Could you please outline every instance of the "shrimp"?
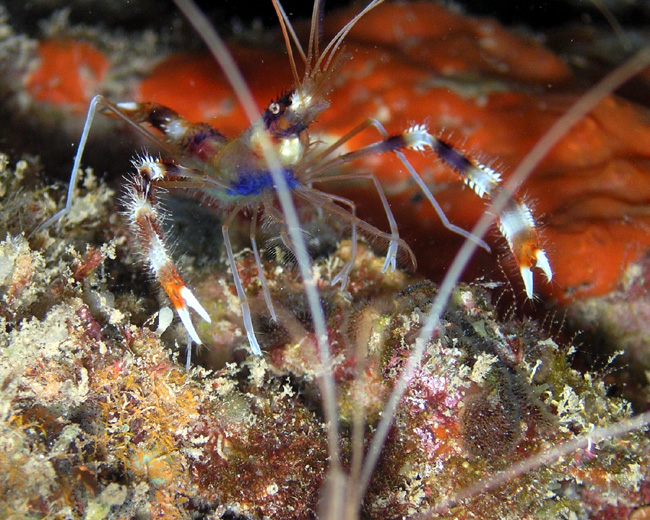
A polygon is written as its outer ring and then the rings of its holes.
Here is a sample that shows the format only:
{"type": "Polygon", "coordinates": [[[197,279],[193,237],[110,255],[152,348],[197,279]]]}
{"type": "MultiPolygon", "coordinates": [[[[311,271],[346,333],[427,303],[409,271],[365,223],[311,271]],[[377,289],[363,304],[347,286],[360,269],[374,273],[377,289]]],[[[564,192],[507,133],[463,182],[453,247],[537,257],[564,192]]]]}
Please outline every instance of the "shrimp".
{"type": "MultiPolygon", "coordinates": [[[[507,201],[496,215],[497,224],[518,264],[528,298],[533,298],[533,267],[539,268],[550,283],[553,273],[547,255],[541,247],[532,212],[526,203],[502,186],[500,173],[464,154],[442,139],[430,133],[425,123],[414,124],[399,134],[391,136],[377,119],[367,118],[333,144],[326,145],[310,138],[310,127],[329,106],[328,96],[335,76],[349,57],[342,49],[345,37],[359,20],[384,0],[374,0],[345,25],[320,52],[319,2],[315,3],[307,53],[302,48],[280,2],[273,2],[281,24],[294,81],[293,87],[268,105],[259,119],[251,99],[241,98],[252,125],[235,139],[229,139],[207,123],[191,123],[172,109],[153,102],[112,102],[99,95],[92,99],[74,163],[69,186],[73,188],[90,127],[97,109],[110,117],[124,120],[154,142],[159,142],[171,158],[157,159],[146,155],[133,161],[136,172],[129,182],[125,199],[125,211],[136,248],[158,282],[166,292],[192,341],[202,343],[189,315],[190,308],[208,323],[211,318],[183,280],[170,254],[162,228],[156,191],[163,188],[199,192],[205,202],[225,214],[222,229],[225,247],[241,309],[244,328],[252,353],[262,354],[253,326],[249,303],[239,274],[229,234],[233,220],[241,213],[251,214],[250,239],[266,304],[272,320],[278,321],[267,286],[255,236],[258,216],[263,215],[280,229],[279,234],[284,245],[294,252],[301,266],[308,263],[299,238],[300,223],[290,206],[296,203],[315,207],[346,222],[351,229],[352,255],[331,282],[344,290],[355,261],[358,234],[388,244],[383,271],[394,270],[399,265],[415,271],[415,255],[399,235],[398,227],[383,189],[376,177],[368,173],[331,174],[339,167],[362,158],[390,152],[395,154],[447,228],[489,251],[487,244],[480,238],[449,222],[430,189],[405,156],[404,150],[433,151],[479,198],[488,200],[502,198],[507,201]],[[319,189],[315,185],[353,179],[370,181],[380,198],[391,232],[385,232],[356,216],[355,202],[319,189]],[[351,138],[370,129],[379,133],[380,140],[353,151],[341,151],[351,138]],[[292,43],[303,62],[304,74],[300,78],[292,43]],[[144,128],[144,124],[160,132],[162,140],[144,128]]],[[[225,58],[227,52],[224,47],[214,54],[226,71],[237,68],[225,58]]],[[[65,208],[49,221],[46,226],[65,215],[74,199],[70,190],[65,208]]],[[[236,92],[243,96],[247,89],[230,78],[236,92]]]]}

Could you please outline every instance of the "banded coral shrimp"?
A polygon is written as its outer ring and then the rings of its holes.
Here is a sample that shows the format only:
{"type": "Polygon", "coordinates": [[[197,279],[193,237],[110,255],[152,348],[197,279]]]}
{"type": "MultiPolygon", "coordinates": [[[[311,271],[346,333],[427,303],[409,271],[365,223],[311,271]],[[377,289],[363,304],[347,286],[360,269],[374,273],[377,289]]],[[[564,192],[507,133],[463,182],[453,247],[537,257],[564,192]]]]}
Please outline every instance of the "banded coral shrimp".
{"type": "MultiPolygon", "coordinates": [[[[427,324],[422,330],[423,338],[425,338],[432,333],[434,328],[436,328],[435,322],[440,318],[435,314],[440,314],[441,311],[436,309],[441,309],[446,306],[446,300],[451,292],[451,286],[455,285],[456,280],[453,281],[448,283],[448,285],[443,292],[442,288],[439,294],[443,294],[446,292],[448,296],[438,296],[436,302],[433,307],[434,311],[433,309],[431,316],[436,316],[428,319],[427,324]],[[427,331],[426,333],[423,331],[427,331]]],[[[332,458],[334,467],[332,471],[332,475],[330,479],[331,485],[333,488],[337,488],[336,482],[339,477],[336,472],[341,470],[336,467],[336,458],[334,455],[336,452],[334,448],[332,448],[332,458]]],[[[365,468],[371,467],[371,469],[364,469],[363,474],[363,484],[359,487],[361,488],[368,483],[366,481],[370,472],[372,472],[372,464],[371,464],[365,468]]],[[[327,512],[333,517],[337,517],[336,513],[337,509],[334,505],[331,505],[327,512]]],[[[409,357],[409,366],[416,366],[417,362],[415,361],[411,364],[410,360],[414,360],[417,358],[413,355],[409,357]]],[[[317,321],[319,315],[317,310],[313,310],[314,321],[317,321]]],[[[376,457],[379,455],[378,449],[371,449],[371,453],[376,457]]],[[[380,435],[375,439],[380,439],[376,442],[381,446],[384,442],[380,435]]],[[[327,392],[324,392],[325,401],[331,397],[327,392]]],[[[299,264],[305,266],[305,258],[299,260],[299,264]]],[[[394,412],[384,414],[387,417],[392,417],[394,412]]],[[[399,397],[393,399],[394,404],[395,403],[399,402],[399,397]]],[[[637,421],[637,423],[646,421],[642,416],[641,421],[637,421]]],[[[336,432],[330,432],[331,437],[336,434],[336,432]]],[[[322,330],[324,330],[325,326],[323,321],[322,330]]],[[[429,339],[420,342],[421,345],[429,339]]],[[[409,379],[407,375],[404,379],[405,381],[409,379]]],[[[464,264],[464,259],[459,262],[464,264]]],[[[452,281],[453,277],[447,278],[452,281]]],[[[330,442],[331,447],[332,446],[333,442],[330,442]]],[[[634,427],[635,423],[630,426],[634,427]]],[[[290,218],[286,216],[282,218],[290,218]]],[[[296,237],[300,237],[299,233],[296,237]]],[[[602,433],[599,430],[598,434],[602,433]]],[[[405,373],[409,373],[406,370],[405,373]]],[[[330,419],[332,416],[330,414],[330,419]]]]}
{"type": "MultiPolygon", "coordinates": [[[[487,250],[487,244],[449,221],[427,186],[405,156],[404,150],[432,150],[481,198],[491,199],[501,194],[500,173],[464,154],[429,132],[425,124],[415,124],[397,135],[390,136],[378,119],[370,118],[360,123],[336,142],[320,150],[318,141],[309,141],[308,128],[329,106],[327,98],[334,77],[346,59],[341,47],[346,35],[362,17],[382,2],[372,2],[343,27],[319,53],[319,3],[315,5],[307,54],[302,48],[280,5],[274,4],[281,22],[295,84],[294,88],[270,104],[259,121],[253,118],[253,109],[246,108],[246,113],[253,126],[231,142],[215,129],[205,124],[191,123],[171,109],[156,103],[113,103],[98,95],[91,103],[73,167],[66,207],[44,225],[48,226],[66,215],[73,201],[73,192],[86,141],[97,109],[128,122],[153,141],[159,141],[138,124],[148,123],[164,135],[163,149],[185,159],[187,166],[145,156],[133,163],[138,172],[131,182],[125,205],[136,245],[152,273],[167,293],[193,342],[201,343],[189,315],[190,307],[209,323],[209,316],[182,280],[167,250],[155,193],[156,187],[199,191],[212,205],[223,208],[227,215],[222,229],[228,258],[241,304],[245,332],[252,351],[260,356],[260,347],[254,332],[248,301],[238,273],[228,231],[233,219],[242,211],[252,211],[251,242],[267,306],[274,322],[276,317],[264,277],[255,237],[258,212],[280,225],[282,241],[295,252],[299,266],[304,265],[306,251],[296,242],[298,221],[285,192],[350,222],[352,237],[352,255],[331,282],[344,288],[355,260],[357,232],[389,242],[383,271],[396,269],[398,252],[405,253],[411,266],[415,268],[415,259],[408,245],[400,239],[395,220],[382,188],[372,174],[333,176],[328,172],[349,162],[387,152],[395,153],[413,181],[433,207],[446,228],[462,236],[475,240],[487,250]],[[357,178],[372,182],[379,196],[390,227],[389,234],[356,217],[356,207],[352,201],[312,188],[314,184],[357,178]],[[354,137],[373,128],[382,139],[360,149],[344,153],[340,151],[354,137]],[[292,38],[305,67],[304,79],[300,80],[292,48],[292,38]],[[284,217],[274,207],[276,194],[284,217]],[[283,179],[275,172],[275,166],[281,169],[283,179]],[[261,160],[271,165],[269,171],[261,160]]],[[[545,252],[540,246],[532,213],[524,201],[511,194],[497,218],[499,227],[517,261],[528,297],[533,295],[533,267],[538,267],[550,282],[552,270],[545,252]]],[[[237,78],[229,77],[243,106],[252,108],[253,102],[242,82],[235,84],[237,78]]],[[[235,68],[224,49],[215,55],[225,71],[235,68]]]]}

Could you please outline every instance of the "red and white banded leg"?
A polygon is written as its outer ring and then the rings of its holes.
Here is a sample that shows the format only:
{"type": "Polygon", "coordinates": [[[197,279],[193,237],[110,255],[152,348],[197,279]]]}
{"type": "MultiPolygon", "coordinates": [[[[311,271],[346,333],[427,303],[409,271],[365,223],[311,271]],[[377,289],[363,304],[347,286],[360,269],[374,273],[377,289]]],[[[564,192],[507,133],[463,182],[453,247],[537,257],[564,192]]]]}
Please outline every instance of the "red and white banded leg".
{"type": "MultiPolygon", "coordinates": [[[[315,177],[319,173],[335,166],[365,157],[387,152],[394,152],[437,212],[446,227],[489,251],[487,244],[479,238],[449,222],[429,189],[401,151],[407,148],[421,152],[428,148],[435,152],[440,159],[455,171],[460,177],[480,198],[494,199],[505,191],[501,184],[501,175],[493,169],[456,149],[451,145],[429,133],[425,125],[415,125],[400,134],[389,136],[383,126],[377,120],[369,119],[319,155],[309,165],[309,174],[315,177]],[[376,128],[385,139],[354,151],[342,154],[332,160],[324,160],[352,136],[370,127],[376,128]]],[[[507,193],[508,203],[496,218],[499,229],[507,241],[520,270],[528,298],[533,298],[533,280],[532,269],[537,266],[550,282],[552,278],[552,270],[545,251],[539,246],[539,239],[531,211],[525,203],[513,194],[507,193]]]]}
{"type": "Polygon", "coordinates": [[[126,215],[131,233],[140,254],[155,277],[167,294],[190,337],[197,345],[202,343],[193,325],[188,308],[193,308],[207,323],[211,322],[210,316],[183,281],[169,253],[162,229],[163,215],[155,199],[155,182],[166,180],[169,165],[158,159],[144,157],[134,162],[137,171],[128,187],[124,201],[126,215]]]}
{"type": "MultiPolygon", "coordinates": [[[[539,238],[532,212],[525,202],[509,192],[506,205],[496,217],[498,227],[505,238],[519,267],[528,298],[533,298],[533,279],[532,268],[537,267],[544,273],[548,281],[552,281],[552,270],[546,254],[539,244],[539,238]]],[[[429,147],[448,165],[457,172],[464,182],[481,198],[494,199],[506,192],[501,183],[501,174],[456,149],[444,141],[430,134],[425,125],[415,125],[398,136],[393,137],[394,145],[402,142],[402,147],[421,151],[429,147]]]]}

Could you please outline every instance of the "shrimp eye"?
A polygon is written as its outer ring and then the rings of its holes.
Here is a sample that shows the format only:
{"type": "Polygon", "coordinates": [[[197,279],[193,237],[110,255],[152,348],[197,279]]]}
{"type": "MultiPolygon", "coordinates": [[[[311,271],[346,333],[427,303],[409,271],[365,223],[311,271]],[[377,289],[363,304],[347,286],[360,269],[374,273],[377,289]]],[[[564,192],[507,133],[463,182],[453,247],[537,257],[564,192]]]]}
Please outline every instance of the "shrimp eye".
{"type": "Polygon", "coordinates": [[[287,107],[291,105],[291,100],[292,92],[290,91],[284,94],[270,104],[268,108],[268,112],[273,115],[282,115],[287,107]]]}
{"type": "Polygon", "coordinates": [[[277,99],[269,104],[267,109],[263,112],[263,118],[267,128],[273,132],[275,130],[271,127],[275,127],[282,119],[287,109],[292,103],[292,92],[290,91],[281,96],[277,99]]]}

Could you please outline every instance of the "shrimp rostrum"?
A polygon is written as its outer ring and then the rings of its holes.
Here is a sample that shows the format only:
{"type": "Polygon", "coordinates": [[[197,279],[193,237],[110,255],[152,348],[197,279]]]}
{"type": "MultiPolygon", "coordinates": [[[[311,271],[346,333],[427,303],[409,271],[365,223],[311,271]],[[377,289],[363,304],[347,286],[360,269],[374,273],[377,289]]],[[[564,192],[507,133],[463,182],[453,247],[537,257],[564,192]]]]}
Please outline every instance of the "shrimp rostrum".
{"type": "MultiPolygon", "coordinates": [[[[162,228],[162,213],[157,200],[157,189],[185,190],[200,194],[201,198],[224,214],[222,228],[225,247],[241,307],[244,329],[252,351],[260,356],[261,350],[255,335],[250,309],[229,236],[229,230],[237,215],[248,214],[251,220],[250,239],[266,304],[272,319],[276,318],[261,262],[256,237],[256,225],[260,215],[278,226],[280,239],[288,249],[295,249],[289,227],[294,224],[285,217],[278,200],[282,191],[289,194],[295,204],[313,207],[345,223],[351,234],[351,256],[331,282],[345,288],[354,263],[358,235],[384,246],[386,253],[384,271],[401,266],[414,269],[417,262],[409,246],[400,238],[398,228],[382,186],[372,174],[363,172],[339,173],[339,167],[366,157],[388,152],[395,153],[415,183],[434,208],[446,227],[487,249],[485,241],[449,222],[427,186],[409,162],[404,152],[431,150],[459,176],[480,198],[491,199],[506,194],[498,172],[466,155],[430,133],[424,124],[416,124],[395,135],[390,135],[376,119],[363,120],[335,143],[323,143],[310,137],[310,127],[329,106],[328,95],[332,89],[333,79],[349,57],[342,48],[345,37],[362,16],[383,1],[374,0],[343,27],[321,51],[319,47],[320,11],[319,1],[315,3],[307,52],[303,49],[279,1],[272,0],[281,25],[293,75],[294,86],[267,106],[257,121],[236,138],[229,139],[207,123],[191,123],[169,107],[149,102],[113,103],[98,95],[92,100],[73,168],[67,206],[51,220],[58,219],[69,210],[76,176],[92,119],[97,109],[112,118],[123,119],[156,142],[169,154],[168,158],[138,157],[133,163],[136,171],[128,181],[125,200],[125,212],[135,244],[152,273],[168,295],[191,339],[198,344],[200,340],[189,313],[189,307],[209,322],[209,315],[183,281],[170,255],[162,228]],[[350,179],[364,180],[379,194],[390,230],[383,231],[358,217],[354,201],[323,191],[324,185],[350,179]],[[377,141],[354,151],[342,151],[356,134],[373,130],[378,136],[377,141]],[[269,164],[269,152],[273,157],[281,183],[269,164]],[[299,75],[296,55],[304,66],[304,74],[299,75]],[[156,129],[163,136],[154,136],[148,128],[156,129]]],[[[506,206],[494,217],[517,262],[528,298],[533,296],[533,268],[538,266],[550,282],[552,273],[546,254],[540,247],[531,210],[516,196],[508,193],[506,206]]]]}

